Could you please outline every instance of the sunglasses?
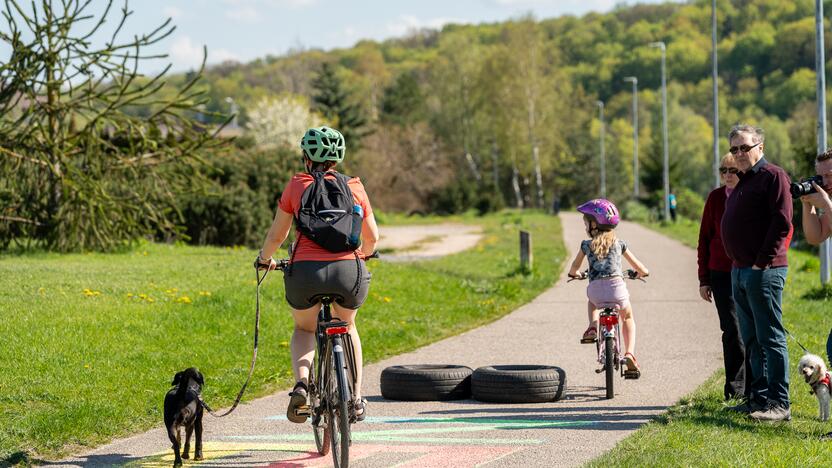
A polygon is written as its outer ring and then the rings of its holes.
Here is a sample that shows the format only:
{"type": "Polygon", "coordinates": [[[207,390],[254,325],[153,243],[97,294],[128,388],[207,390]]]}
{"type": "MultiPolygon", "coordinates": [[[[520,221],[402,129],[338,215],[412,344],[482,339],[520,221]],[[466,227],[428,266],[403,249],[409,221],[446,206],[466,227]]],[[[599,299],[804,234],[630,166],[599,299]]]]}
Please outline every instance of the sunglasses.
{"type": "Polygon", "coordinates": [[[757,143],[756,145],[750,146],[746,145],[742,145],[738,147],[736,146],[730,147],[729,152],[732,154],[737,154],[739,150],[740,151],[744,152],[742,153],[747,153],[752,149],[760,145],[762,143],[757,143]]]}
{"type": "Polygon", "coordinates": [[[740,171],[736,168],[732,167],[720,167],[718,171],[722,174],[736,174],[740,171]]]}

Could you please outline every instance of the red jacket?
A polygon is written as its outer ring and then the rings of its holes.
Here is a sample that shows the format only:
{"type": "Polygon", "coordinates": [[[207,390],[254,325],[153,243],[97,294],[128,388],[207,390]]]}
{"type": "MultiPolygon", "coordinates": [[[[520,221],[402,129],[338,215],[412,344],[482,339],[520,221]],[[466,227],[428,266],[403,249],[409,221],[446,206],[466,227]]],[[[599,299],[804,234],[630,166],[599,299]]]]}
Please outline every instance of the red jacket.
{"type": "Polygon", "coordinates": [[[732,261],[725,252],[721,235],[721,221],[725,210],[726,200],[726,187],[723,186],[712,191],[707,198],[704,208],[700,227],[698,247],[698,273],[700,286],[710,286],[710,271],[730,272],[732,267],[732,261]]]}

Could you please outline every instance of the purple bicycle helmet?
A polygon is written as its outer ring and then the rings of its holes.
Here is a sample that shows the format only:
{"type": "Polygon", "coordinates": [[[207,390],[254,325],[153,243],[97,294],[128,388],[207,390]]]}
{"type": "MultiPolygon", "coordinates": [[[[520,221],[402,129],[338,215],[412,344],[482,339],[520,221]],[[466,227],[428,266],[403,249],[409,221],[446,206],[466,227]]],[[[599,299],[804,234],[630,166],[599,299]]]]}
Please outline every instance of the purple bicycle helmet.
{"type": "Polygon", "coordinates": [[[614,228],[619,224],[620,218],[619,212],[616,206],[611,201],[600,198],[591,200],[581,205],[577,209],[578,211],[593,218],[596,222],[599,229],[604,229],[608,230],[614,228]]]}

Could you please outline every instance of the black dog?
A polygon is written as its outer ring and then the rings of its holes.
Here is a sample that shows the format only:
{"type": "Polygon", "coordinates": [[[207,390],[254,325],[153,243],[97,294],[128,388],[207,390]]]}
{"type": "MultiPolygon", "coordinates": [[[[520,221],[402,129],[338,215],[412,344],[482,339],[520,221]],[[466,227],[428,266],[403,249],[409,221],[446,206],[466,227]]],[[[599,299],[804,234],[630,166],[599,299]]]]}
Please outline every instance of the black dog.
{"type": "Polygon", "coordinates": [[[171,384],[175,386],[166,395],[164,402],[164,421],[175,455],[174,467],[182,466],[182,459],[188,459],[191,434],[196,431],[195,441],[194,460],[203,460],[202,449],[202,429],[203,408],[200,400],[200,396],[204,382],[203,376],[198,369],[193,367],[177,373],[171,384]],[[184,425],[186,432],[186,438],[182,455],[180,457],[180,429],[184,425]]]}

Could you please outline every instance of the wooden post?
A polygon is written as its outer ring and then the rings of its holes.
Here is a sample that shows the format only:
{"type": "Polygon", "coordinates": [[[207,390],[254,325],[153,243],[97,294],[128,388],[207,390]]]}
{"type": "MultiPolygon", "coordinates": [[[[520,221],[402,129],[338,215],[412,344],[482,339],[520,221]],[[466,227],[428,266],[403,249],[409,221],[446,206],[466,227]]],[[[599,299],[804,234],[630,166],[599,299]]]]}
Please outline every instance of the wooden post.
{"type": "Polygon", "coordinates": [[[525,272],[530,272],[533,264],[532,247],[531,237],[529,232],[520,230],[520,258],[521,270],[525,272]]]}

